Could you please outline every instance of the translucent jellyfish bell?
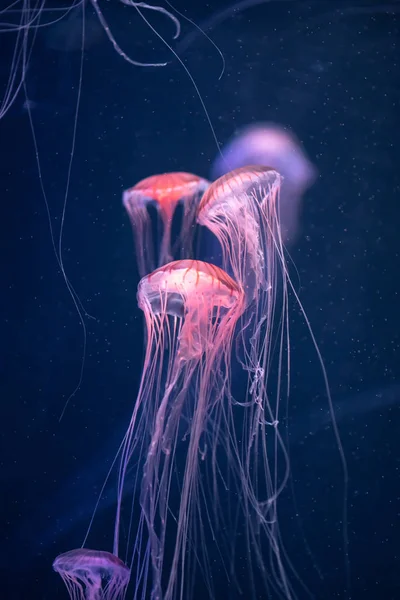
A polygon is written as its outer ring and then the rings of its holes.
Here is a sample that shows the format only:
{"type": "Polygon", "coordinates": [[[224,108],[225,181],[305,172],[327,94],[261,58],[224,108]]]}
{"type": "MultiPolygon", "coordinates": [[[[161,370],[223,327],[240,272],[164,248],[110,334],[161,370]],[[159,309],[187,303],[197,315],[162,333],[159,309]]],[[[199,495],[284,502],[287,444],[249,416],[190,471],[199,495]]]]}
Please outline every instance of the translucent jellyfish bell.
{"type": "Polygon", "coordinates": [[[209,185],[208,181],[190,173],[182,172],[174,172],[154,175],[142,180],[133,187],[125,191],[123,195],[123,203],[128,213],[134,233],[139,272],[141,277],[153,271],[155,267],[166,264],[175,258],[187,258],[191,256],[191,248],[193,236],[193,227],[198,203],[202,195],[209,185]],[[149,204],[155,205],[163,226],[163,230],[157,265],[154,260],[154,242],[152,234],[152,225],[148,209],[149,204]],[[173,217],[178,203],[183,203],[183,218],[181,230],[175,248],[171,248],[171,229],[173,217]]]}
{"type": "Polygon", "coordinates": [[[221,244],[223,255],[223,268],[228,271],[232,270],[234,279],[239,282],[246,294],[248,305],[258,293],[269,288],[272,269],[267,263],[272,255],[273,247],[280,245],[280,232],[278,210],[278,202],[282,177],[272,168],[255,165],[240,168],[228,173],[217,180],[208,188],[199,205],[197,215],[198,223],[208,228],[217,238],[221,244]]]}
{"type": "Polygon", "coordinates": [[[119,558],[109,552],[92,550],[81,548],[64,553],[58,556],[53,563],[54,570],[60,574],[68,590],[71,600],[124,600],[130,577],[130,570],[119,558]]]}

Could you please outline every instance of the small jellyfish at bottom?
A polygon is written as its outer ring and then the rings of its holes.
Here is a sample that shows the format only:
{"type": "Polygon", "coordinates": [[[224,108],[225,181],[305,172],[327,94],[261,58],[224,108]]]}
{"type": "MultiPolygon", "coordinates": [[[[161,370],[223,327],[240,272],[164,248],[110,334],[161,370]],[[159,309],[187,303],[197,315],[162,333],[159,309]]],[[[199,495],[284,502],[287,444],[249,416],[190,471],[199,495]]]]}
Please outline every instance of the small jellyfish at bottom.
{"type": "Polygon", "coordinates": [[[53,564],[53,569],[60,574],[68,590],[71,600],[124,600],[130,577],[130,569],[116,556],[108,552],[80,548],[58,555],[53,564]]]}

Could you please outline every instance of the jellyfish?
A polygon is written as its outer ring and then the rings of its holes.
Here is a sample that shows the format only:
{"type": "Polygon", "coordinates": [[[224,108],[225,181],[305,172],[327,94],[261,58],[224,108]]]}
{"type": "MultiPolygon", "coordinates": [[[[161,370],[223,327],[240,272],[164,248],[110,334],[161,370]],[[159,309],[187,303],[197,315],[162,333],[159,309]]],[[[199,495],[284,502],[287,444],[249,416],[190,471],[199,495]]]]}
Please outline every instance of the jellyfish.
{"type": "MultiPolygon", "coordinates": [[[[230,363],[232,343],[236,325],[244,307],[244,296],[241,287],[219,267],[196,260],[180,260],[165,265],[141,279],[138,289],[138,303],[144,314],[147,336],[144,364],[141,382],[131,421],[122,445],[119,478],[118,501],[115,529],[114,553],[119,553],[122,500],[130,465],[142,462],[143,468],[140,489],[141,522],[133,545],[132,558],[136,560],[138,573],[146,572],[146,559],[150,555],[152,571],[151,596],[153,600],[173,600],[180,589],[186,589],[185,575],[193,577],[194,565],[206,548],[196,548],[196,540],[203,540],[202,503],[206,496],[200,474],[200,463],[209,466],[214,487],[218,488],[217,445],[224,439],[232,455],[239,452],[229,434],[231,397],[230,382],[230,363]],[[166,537],[173,548],[172,557],[166,566],[164,553],[166,537]],[[147,527],[149,549],[140,554],[144,532],[143,519],[147,527]],[[184,459],[176,453],[179,445],[184,451],[184,459]],[[162,586],[162,577],[167,575],[166,585],[162,586]],[[176,492],[171,502],[172,487],[176,492]]],[[[214,504],[217,492],[210,497],[214,504]]],[[[146,588],[147,582],[138,583],[146,588]]]]}
{"type": "Polygon", "coordinates": [[[267,165],[278,171],[283,178],[279,202],[280,224],[283,239],[286,244],[294,244],[299,237],[302,199],[305,192],[315,181],[317,172],[294,134],[276,124],[262,123],[245,127],[227,143],[221,155],[217,156],[213,164],[211,173],[212,179],[218,178],[230,171],[248,165],[267,165]]]}
{"type": "Polygon", "coordinates": [[[197,222],[206,227],[216,236],[222,248],[223,256],[223,269],[232,271],[234,279],[240,283],[245,291],[247,304],[251,303],[261,290],[266,291],[272,288],[273,264],[267,264],[268,261],[273,261],[274,251],[282,245],[278,212],[279,196],[282,179],[279,173],[272,168],[260,166],[247,166],[235,170],[221,177],[208,188],[199,205],[197,215],[197,222]]]}
{"type": "Polygon", "coordinates": [[[276,410],[271,409],[266,390],[266,384],[273,355],[271,343],[278,343],[279,369],[283,355],[283,350],[288,332],[287,305],[287,284],[288,280],[279,215],[279,197],[282,179],[276,169],[260,166],[247,166],[235,170],[219,178],[208,188],[198,207],[197,222],[208,228],[218,240],[222,249],[222,268],[231,274],[243,289],[246,301],[246,310],[241,317],[240,340],[238,358],[250,377],[249,390],[255,405],[267,415],[271,423],[278,423],[278,400],[276,410]],[[277,301],[279,288],[282,293],[281,311],[278,310],[277,301]]]}
{"type": "Polygon", "coordinates": [[[60,574],[68,590],[71,600],[124,600],[130,577],[130,570],[119,558],[108,552],[80,548],[58,555],[53,564],[54,570],[60,574]]]}
{"type": "MultiPolygon", "coordinates": [[[[243,463],[242,481],[246,481],[246,493],[243,500],[248,514],[255,513],[257,521],[269,539],[273,558],[272,572],[276,573],[276,586],[284,589],[287,599],[292,597],[285,568],[277,518],[277,501],[286,484],[289,473],[288,455],[279,428],[282,381],[289,377],[288,276],[279,217],[279,196],[282,179],[276,169],[260,166],[247,166],[235,170],[214,181],[205,193],[198,207],[197,222],[212,231],[222,247],[222,266],[241,286],[245,295],[246,308],[240,317],[237,334],[236,356],[248,377],[246,397],[243,402],[235,401],[244,411],[241,436],[243,463]],[[273,388],[269,380],[273,364],[277,369],[278,376],[273,388]],[[280,307],[278,301],[279,293],[281,298],[280,307]]],[[[264,568],[260,550],[256,555],[260,568],[264,568]]],[[[251,545],[258,547],[251,535],[251,545]]]]}
{"type": "Polygon", "coordinates": [[[174,172],[154,175],[142,180],[133,187],[125,191],[123,195],[123,203],[128,213],[133,228],[138,266],[141,277],[153,271],[155,267],[164,265],[176,258],[190,258],[197,206],[202,195],[209,185],[208,181],[190,173],[180,172],[174,172]],[[158,258],[156,266],[154,260],[154,245],[152,233],[152,225],[148,209],[148,205],[155,205],[162,223],[163,229],[158,258]],[[171,231],[173,218],[178,202],[183,204],[183,218],[179,236],[175,244],[171,248],[171,231]]]}
{"type": "Polygon", "coordinates": [[[222,249],[222,268],[233,276],[245,292],[246,310],[241,317],[240,341],[237,357],[249,375],[249,393],[255,406],[274,424],[278,423],[279,393],[277,389],[277,401],[275,411],[270,405],[266,388],[270,367],[274,354],[272,348],[273,343],[278,351],[278,365],[280,371],[285,344],[289,347],[288,336],[287,298],[288,277],[279,217],[279,197],[282,179],[279,173],[272,168],[260,166],[247,166],[235,170],[221,177],[210,186],[199,204],[197,216],[198,223],[208,228],[218,240],[222,249]],[[277,298],[280,291],[282,299],[281,310],[278,310],[277,298]]]}

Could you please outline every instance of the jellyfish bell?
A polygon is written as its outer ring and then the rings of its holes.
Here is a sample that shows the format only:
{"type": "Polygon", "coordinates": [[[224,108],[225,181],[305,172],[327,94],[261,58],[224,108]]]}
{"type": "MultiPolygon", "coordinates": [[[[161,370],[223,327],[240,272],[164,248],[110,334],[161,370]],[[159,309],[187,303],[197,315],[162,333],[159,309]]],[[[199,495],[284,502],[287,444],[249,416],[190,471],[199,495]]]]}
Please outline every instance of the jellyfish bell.
{"type": "MultiPolygon", "coordinates": [[[[146,522],[152,567],[151,598],[156,599],[171,600],[176,597],[178,586],[185,586],[185,554],[197,551],[188,545],[188,540],[195,539],[201,524],[196,518],[201,510],[199,503],[199,463],[202,459],[201,448],[209,447],[211,458],[218,442],[217,430],[222,434],[222,415],[231,397],[230,386],[230,358],[235,328],[244,307],[244,295],[240,285],[218,267],[198,260],[180,260],[165,265],[143,278],[138,287],[138,303],[144,314],[147,334],[146,350],[141,384],[121,453],[114,553],[118,551],[121,526],[121,505],[128,468],[135,454],[135,462],[144,465],[140,491],[141,513],[146,522]],[[182,469],[177,469],[176,449],[184,437],[185,446],[182,469]],[[168,544],[172,544],[172,558],[167,566],[163,563],[167,526],[168,530],[168,544]],[[172,511],[170,498],[174,471],[178,480],[178,494],[172,511]],[[165,590],[161,582],[166,581],[165,590]]],[[[136,556],[141,566],[146,557],[136,556]]],[[[146,590],[149,583],[141,581],[146,590]]]]}
{"type": "Polygon", "coordinates": [[[148,209],[149,204],[155,206],[163,226],[163,230],[157,263],[158,266],[168,263],[174,258],[190,256],[196,210],[200,198],[209,185],[208,181],[194,174],[183,172],[173,172],[158,175],[154,175],[142,180],[123,194],[123,203],[128,213],[134,233],[139,272],[142,277],[154,270],[154,244],[152,233],[152,225],[148,209]],[[183,216],[181,230],[176,244],[171,247],[172,222],[178,203],[183,205],[183,216]]]}
{"type": "Polygon", "coordinates": [[[278,207],[279,196],[282,178],[278,172],[271,168],[257,165],[252,165],[239,168],[222,176],[211,185],[205,193],[198,207],[197,216],[198,223],[208,228],[217,238],[221,244],[223,256],[223,269],[233,271],[233,278],[240,283],[246,294],[247,303],[250,304],[259,291],[269,289],[271,284],[268,280],[271,275],[271,268],[268,269],[267,262],[271,256],[270,245],[278,247],[280,242],[278,207]]]}
{"type": "Polygon", "coordinates": [[[281,228],[284,242],[294,244],[299,236],[302,198],[307,189],[312,186],[316,179],[317,173],[316,169],[307,156],[299,141],[293,133],[276,124],[261,123],[248,126],[239,131],[226,145],[222,151],[222,156],[218,155],[213,164],[211,173],[212,179],[218,178],[229,171],[237,169],[249,164],[259,164],[268,165],[279,172],[283,179],[280,197],[280,214],[281,228]]]}
{"type": "Polygon", "coordinates": [[[238,285],[225,273],[220,268],[200,261],[184,260],[176,261],[158,269],[140,282],[138,292],[138,305],[145,312],[151,310],[153,315],[165,313],[180,318],[184,317],[184,322],[178,336],[178,350],[177,355],[180,360],[187,361],[198,358],[207,348],[208,332],[203,328],[216,326],[209,318],[225,309],[230,309],[238,303],[241,295],[241,291],[238,285]]]}
{"type": "Polygon", "coordinates": [[[53,564],[53,569],[60,574],[68,590],[71,600],[124,600],[130,577],[130,570],[118,557],[108,552],[80,548],[58,555],[53,564]]]}

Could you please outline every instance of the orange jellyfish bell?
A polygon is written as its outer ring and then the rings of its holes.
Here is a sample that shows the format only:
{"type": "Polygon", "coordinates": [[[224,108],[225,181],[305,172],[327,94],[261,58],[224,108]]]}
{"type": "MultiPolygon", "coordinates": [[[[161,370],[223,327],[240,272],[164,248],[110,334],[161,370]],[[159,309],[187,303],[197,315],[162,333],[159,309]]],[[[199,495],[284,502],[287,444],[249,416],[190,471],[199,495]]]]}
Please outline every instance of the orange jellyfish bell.
{"type": "Polygon", "coordinates": [[[123,203],[129,215],[135,235],[136,249],[138,258],[140,275],[143,276],[154,270],[153,251],[153,244],[150,218],[147,211],[148,205],[155,204],[158,210],[163,226],[163,233],[159,253],[158,266],[165,264],[174,258],[173,254],[178,254],[175,258],[186,257],[191,254],[191,242],[193,235],[193,226],[199,200],[209,185],[208,181],[194,174],[183,172],[173,172],[153,175],[142,180],[123,193],[123,203]],[[183,220],[178,242],[180,250],[171,249],[171,230],[173,215],[179,202],[183,203],[183,220]]]}
{"type": "Polygon", "coordinates": [[[167,218],[172,218],[175,207],[179,200],[184,200],[191,197],[200,191],[204,192],[209,185],[208,181],[196,175],[185,172],[171,172],[157,175],[152,175],[142,180],[124,193],[124,202],[138,201],[147,202],[156,201],[159,209],[161,213],[165,214],[167,218]]]}

